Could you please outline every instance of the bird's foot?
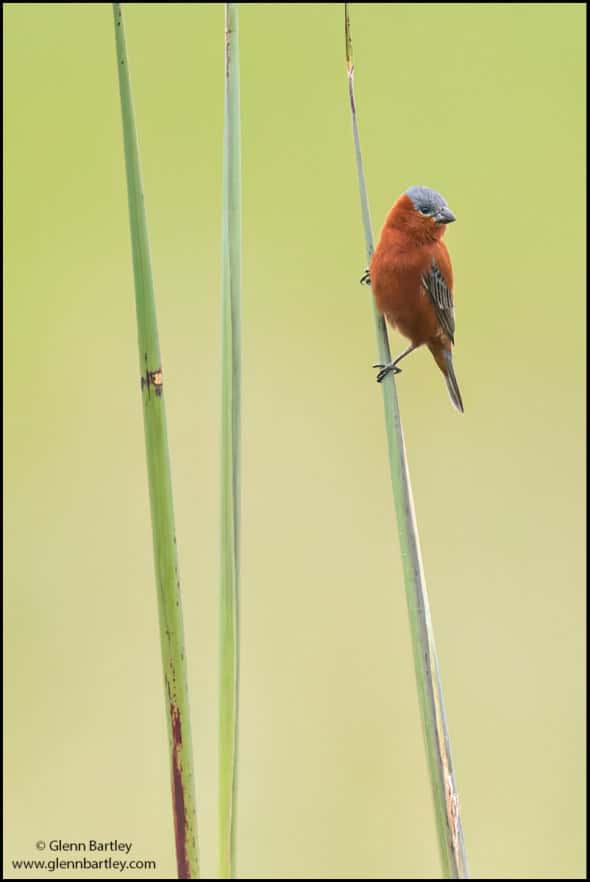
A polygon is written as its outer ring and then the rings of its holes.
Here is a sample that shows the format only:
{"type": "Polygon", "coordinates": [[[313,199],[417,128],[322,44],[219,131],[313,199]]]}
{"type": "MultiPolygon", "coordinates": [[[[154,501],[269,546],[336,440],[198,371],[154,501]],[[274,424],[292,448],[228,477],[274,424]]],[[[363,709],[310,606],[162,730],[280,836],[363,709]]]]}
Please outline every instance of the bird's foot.
{"type": "Polygon", "coordinates": [[[380,369],[377,375],[376,379],[378,383],[381,383],[383,380],[389,373],[398,374],[402,372],[400,368],[393,362],[386,364],[373,364],[372,367],[380,369]]]}
{"type": "Polygon", "coordinates": [[[371,285],[370,272],[368,268],[367,268],[363,274],[360,280],[360,284],[369,285],[371,285]]]}

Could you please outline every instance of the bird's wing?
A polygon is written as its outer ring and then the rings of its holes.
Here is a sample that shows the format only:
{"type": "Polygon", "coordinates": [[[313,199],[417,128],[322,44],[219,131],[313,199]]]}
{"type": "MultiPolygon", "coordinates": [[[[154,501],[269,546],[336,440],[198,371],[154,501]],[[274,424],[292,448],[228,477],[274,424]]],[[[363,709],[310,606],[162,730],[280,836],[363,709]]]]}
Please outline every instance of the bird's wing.
{"type": "Polygon", "coordinates": [[[422,275],[422,282],[433,304],[437,318],[442,328],[453,344],[454,342],[455,321],[454,314],[453,297],[452,292],[447,283],[436,260],[433,260],[430,270],[422,275]]]}

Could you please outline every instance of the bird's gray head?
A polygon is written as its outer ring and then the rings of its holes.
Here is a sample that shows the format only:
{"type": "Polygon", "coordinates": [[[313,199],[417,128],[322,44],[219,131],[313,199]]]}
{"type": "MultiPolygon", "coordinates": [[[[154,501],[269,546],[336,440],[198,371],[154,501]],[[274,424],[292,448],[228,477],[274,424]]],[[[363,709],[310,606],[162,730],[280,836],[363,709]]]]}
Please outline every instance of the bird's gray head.
{"type": "Polygon", "coordinates": [[[447,224],[456,220],[455,216],[449,208],[443,197],[436,191],[430,188],[422,186],[412,186],[406,191],[406,195],[410,198],[416,210],[425,217],[429,217],[439,224],[447,224]]]}

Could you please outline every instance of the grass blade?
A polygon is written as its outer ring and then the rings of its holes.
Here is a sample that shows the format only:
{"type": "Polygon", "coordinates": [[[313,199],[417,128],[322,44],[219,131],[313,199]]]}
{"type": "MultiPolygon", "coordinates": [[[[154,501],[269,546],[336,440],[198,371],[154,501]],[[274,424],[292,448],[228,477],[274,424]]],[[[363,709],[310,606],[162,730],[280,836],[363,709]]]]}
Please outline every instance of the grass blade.
{"type": "Polygon", "coordinates": [[[195,791],[192,756],[192,745],[178,567],[162,373],[147,228],[121,5],[113,4],[117,62],[119,78],[135,289],[141,384],[157,590],[171,769],[172,796],[178,878],[199,878],[199,867],[195,791]]]}
{"type": "Polygon", "coordinates": [[[238,5],[226,3],[225,8],[225,110],[223,160],[222,257],[222,337],[221,542],[220,629],[219,809],[219,878],[235,878],[235,868],[238,724],[239,634],[240,461],[241,339],[241,164],[238,5]]]}
{"type": "MultiPolygon", "coordinates": [[[[394,376],[390,373],[382,383],[391,480],[395,504],[419,700],[431,782],[440,850],[445,878],[469,878],[458,799],[454,776],[439,668],[429,607],[407,460],[394,376]]],[[[345,25],[346,59],[355,154],[366,248],[367,263],[372,255],[374,246],[366,183],[363,166],[354,88],[354,72],[349,11],[349,4],[345,3],[345,25]]],[[[387,364],[391,359],[386,323],[372,303],[380,362],[387,364]]]]}

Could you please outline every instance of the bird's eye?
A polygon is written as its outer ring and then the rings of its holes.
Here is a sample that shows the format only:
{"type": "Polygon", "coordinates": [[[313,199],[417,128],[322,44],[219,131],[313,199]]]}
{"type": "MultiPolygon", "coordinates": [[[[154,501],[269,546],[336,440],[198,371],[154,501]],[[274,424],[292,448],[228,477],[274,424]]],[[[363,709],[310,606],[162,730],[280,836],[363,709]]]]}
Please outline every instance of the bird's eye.
{"type": "Polygon", "coordinates": [[[419,209],[422,214],[427,215],[430,213],[430,209],[426,207],[422,207],[419,209]]]}

